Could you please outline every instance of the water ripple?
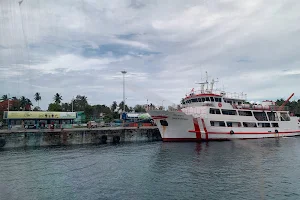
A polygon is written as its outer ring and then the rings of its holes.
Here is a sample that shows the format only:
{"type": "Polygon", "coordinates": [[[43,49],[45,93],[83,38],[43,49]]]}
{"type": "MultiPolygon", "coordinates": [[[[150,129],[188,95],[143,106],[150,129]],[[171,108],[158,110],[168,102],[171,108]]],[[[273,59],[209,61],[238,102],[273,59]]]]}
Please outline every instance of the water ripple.
{"type": "Polygon", "coordinates": [[[300,137],[294,138],[253,140],[201,143],[163,143],[159,142],[134,144],[93,146],[44,148],[8,150],[0,151],[0,199],[98,199],[175,199],[300,199],[299,181],[300,173],[300,137]]]}

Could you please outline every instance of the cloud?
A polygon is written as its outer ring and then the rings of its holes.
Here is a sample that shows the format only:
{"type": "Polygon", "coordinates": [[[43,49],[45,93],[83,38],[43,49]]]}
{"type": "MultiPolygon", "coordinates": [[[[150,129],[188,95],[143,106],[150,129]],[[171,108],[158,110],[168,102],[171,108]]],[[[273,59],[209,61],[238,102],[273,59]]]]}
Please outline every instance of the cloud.
{"type": "Polygon", "coordinates": [[[276,0],[271,2],[256,0],[249,1],[227,0],[203,1],[193,0],[158,1],[120,0],[107,1],[85,0],[76,1],[64,0],[58,2],[42,0],[24,1],[20,8],[17,0],[1,0],[0,5],[0,88],[2,93],[10,93],[16,96],[24,95],[32,98],[35,92],[40,91],[43,99],[40,105],[45,109],[57,91],[62,94],[64,101],[68,101],[77,94],[87,95],[91,103],[111,104],[113,100],[122,101],[122,77],[121,70],[127,70],[126,81],[126,90],[127,102],[131,105],[149,100],[161,104],[163,99],[165,104],[177,103],[190,88],[198,87],[195,83],[205,79],[205,71],[208,71],[210,78],[219,78],[218,87],[234,92],[248,93],[248,99],[256,100],[284,98],[295,92],[295,98],[300,98],[300,92],[297,85],[299,77],[299,56],[300,42],[299,16],[300,2],[293,0],[284,1],[276,0]]]}

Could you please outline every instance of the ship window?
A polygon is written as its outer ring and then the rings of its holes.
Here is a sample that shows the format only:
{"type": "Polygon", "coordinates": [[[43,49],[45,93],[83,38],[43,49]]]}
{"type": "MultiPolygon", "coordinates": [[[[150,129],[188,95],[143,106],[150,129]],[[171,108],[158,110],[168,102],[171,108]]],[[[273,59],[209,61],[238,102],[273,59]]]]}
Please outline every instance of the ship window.
{"type": "Polygon", "coordinates": [[[227,123],[227,127],[241,127],[241,123],[239,122],[225,122],[227,123]]]}
{"type": "Polygon", "coordinates": [[[226,101],[231,104],[232,104],[232,101],[226,101]]]}
{"type": "Polygon", "coordinates": [[[201,98],[203,103],[204,101],[205,103],[205,98],[201,98]]]}
{"type": "Polygon", "coordinates": [[[265,112],[253,112],[255,118],[259,121],[268,121],[267,117],[265,112]]]}
{"type": "Polygon", "coordinates": [[[202,98],[198,98],[198,102],[202,102],[202,98]]]}
{"type": "Polygon", "coordinates": [[[207,97],[206,96],[205,101],[210,101],[210,99],[211,98],[207,97]]]}
{"type": "Polygon", "coordinates": [[[250,122],[243,122],[243,126],[246,127],[257,127],[256,123],[250,122]]]}
{"type": "Polygon", "coordinates": [[[237,115],[236,111],[234,110],[226,110],[222,109],[222,114],[225,115],[237,115]]]}
{"type": "Polygon", "coordinates": [[[267,114],[270,122],[271,121],[279,121],[278,118],[277,113],[275,112],[267,112],[267,114]]]}
{"type": "Polygon", "coordinates": [[[215,101],[217,102],[221,102],[221,98],[217,97],[215,97],[215,101]]]}
{"type": "Polygon", "coordinates": [[[270,123],[258,123],[258,127],[270,127],[270,123]]]}
{"type": "Polygon", "coordinates": [[[210,97],[211,102],[214,102],[214,97],[210,97]]]}
{"type": "Polygon", "coordinates": [[[197,102],[197,99],[191,99],[192,102],[197,102]]]}
{"type": "Polygon", "coordinates": [[[220,109],[216,109],[210,108],[210,114],[221,114],[220,109]]]}
{"type": "Polygon", "coordinates": [[[252,116],[252,112],[250,111],[238,111],[239,115],[242,116],[252,116]]]}
{"type": "Polygon", "coordinates": [[[165,120],[160,120],[160,124],[163,126],[168,126],[168,122],[165,120]]]}
{"type": "Polygon", "coordinates": [[[281,111],[280,116],[281,121],[290,121],[290,117],[289,117],[288,113],[284,112],[282,112],[281,111]]]}
{"type": "Polygon", "coordinates": [[[272,125],[272,127],[279,127],[278,123],[271,123],[272,125]]]}
{"type": "Polygon", "coordinates": [[[211,126],[215,126],[224,127],[226,126],[224,121],[210,121],[211,126]]]}

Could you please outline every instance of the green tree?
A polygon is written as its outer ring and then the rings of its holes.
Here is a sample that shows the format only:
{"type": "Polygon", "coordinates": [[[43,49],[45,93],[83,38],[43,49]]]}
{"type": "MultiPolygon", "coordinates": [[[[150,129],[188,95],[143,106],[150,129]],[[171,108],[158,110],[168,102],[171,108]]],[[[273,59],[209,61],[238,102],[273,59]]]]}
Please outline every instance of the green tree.
{"type": "Polygon", "coordinates": [[[89,105],[86,105],[85,110],[84,108],[84,112],[86,116],[87,121],[94,120],[95,118],[93,116],[93,107],[89,105]]]}
{"type": "MultiPolygon", "coordinates": [[[[119,108],[122,110],[123,110],[124,102],[123,101],[119,104],[119,108]]],[[[126,104],[125,106],[125,112],[128,112],[129,110],[128,106],[126,104]]]]}
{"type": "Polygon", "coordinates": [[[34,107],[33,111],[41,111],[41,108],[39,106],[35,106],[37,107],[34,107]]]}
{"type": "Polygon", "coordinates": [[[71,102],[70,104],[68,103],[62,103],[61,108],[62,106],[62,111],[65,112],[71,112],[72,108],[71,102]]]}
{"type": "Polygon", "coordinates": [[[30,99],[28,98],[26,98],[26,103],[25,108],[26,110],[30,110],[31,106],[33,105],[30,99]]]}
{"type": "Polygon", "coordinates": [[[1,99],[4,101],[8,100],[8,95],[5,94],[4,96],[3,94],[1,99]]]}
{"type": "Polygon", "coordinates": [[[50,103],[48,107],[48,111],[62,111],[62,108],[60,104],[56,103],[50,103]]]}
{"type": "Polygon", "coordinates": [[[85,108],[88,104],[87,98],[86,96],[78,95],[77,95],[73,102],[74,110],[79,111],[84,111],[85,108]]]}
{"type": "Polygon", "coordinates": [[[41,96],[39,92],[36,92],[34,96],[34,100],[38,103],[38,107],[39,107],[39,103],[41,99],[41,96]]]}
{"type": "Polygon", "coordinates": [[[62,100],[62,96],[58,93],[56,93],[53,98],[54,102],[58,104],[60,104],[62,100]]]}
{"type": "Polygon", "coordinates": [[[115,111],[117,107],[118,106],[116,101],[113,101],[112,105],[111,106],[111,111],[114,112],[115,112],[115,111]]]}
{"type": "Polygon", "coordinates": [[[27,103],[27,100],[25,96],[21,96],[19,100],[20,102],[20,106],[23,111],[24,111],[27,103]]]}
{"type": "Polygon", "coordinates": [[[139,113],[144,112],[146,112],[145,108],[143,108],[145,107],[141,105],[137,105],[134,107],[134,111],[139,113]]]}

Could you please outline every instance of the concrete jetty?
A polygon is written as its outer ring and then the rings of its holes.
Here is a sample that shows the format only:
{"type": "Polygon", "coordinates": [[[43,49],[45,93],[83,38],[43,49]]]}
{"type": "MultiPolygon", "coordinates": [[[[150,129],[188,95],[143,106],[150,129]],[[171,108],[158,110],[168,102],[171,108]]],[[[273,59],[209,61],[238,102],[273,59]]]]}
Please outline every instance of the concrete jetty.
{"type": "Polygon", "coordinates": [[[97,144],[133,142],[161,141],[161,137],[159,131],[156,127],[139,127],[141,128],[133,127],[102,127],[104,128],[86,129],[88,128],[60,129],[52,129],[36,130],[32,129],[22,130],[0,130],[0,148],[11,148],[34,147],[48,146],[69,145],[97,144]]]}

